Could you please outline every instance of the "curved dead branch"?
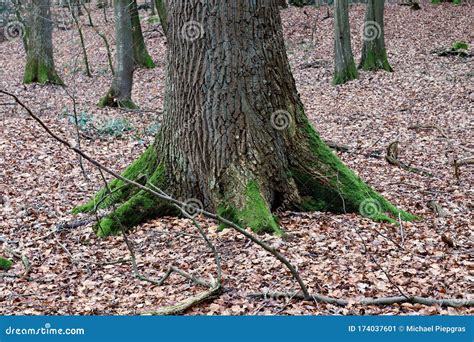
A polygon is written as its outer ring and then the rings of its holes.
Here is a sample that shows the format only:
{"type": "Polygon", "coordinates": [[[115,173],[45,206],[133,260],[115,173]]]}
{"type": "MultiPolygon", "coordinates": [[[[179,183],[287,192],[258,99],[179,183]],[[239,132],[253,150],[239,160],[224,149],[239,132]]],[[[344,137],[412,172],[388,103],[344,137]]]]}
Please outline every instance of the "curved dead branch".
{"type": "MultiPolygon", "coordinates": [[[[469,307],[474,306],[474,300],[462,298],[463,299],[437,299],[428,297],[412,296],[405,297],[403,296],[383,297],[377,298],[364,298],[344,299],[325,296],[317,294],[312,294],[311,297],[315,302],[333,304],[340,306],[357,305],[375,305],[380,306],[406,303],[428,305],[439,305],[445,307],[469,307]]],[[[252,293],[247,296],[253,298],[271,299],[292,298],[302,300],[306,300],[304,296],[300,293],[282,292],[262,292],[258,293],[252,293]]]]}

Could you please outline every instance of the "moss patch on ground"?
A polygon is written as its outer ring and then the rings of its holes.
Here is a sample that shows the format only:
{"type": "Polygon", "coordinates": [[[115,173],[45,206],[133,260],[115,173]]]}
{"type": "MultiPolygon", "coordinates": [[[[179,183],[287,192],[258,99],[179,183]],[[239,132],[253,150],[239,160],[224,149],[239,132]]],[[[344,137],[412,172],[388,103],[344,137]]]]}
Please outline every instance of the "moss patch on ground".
{"type": "Polygon", "coordinates": [[[0,257],[0,269],[6,271],[10,269],[13,263],[12,261],[3,257],[0,257]]]}

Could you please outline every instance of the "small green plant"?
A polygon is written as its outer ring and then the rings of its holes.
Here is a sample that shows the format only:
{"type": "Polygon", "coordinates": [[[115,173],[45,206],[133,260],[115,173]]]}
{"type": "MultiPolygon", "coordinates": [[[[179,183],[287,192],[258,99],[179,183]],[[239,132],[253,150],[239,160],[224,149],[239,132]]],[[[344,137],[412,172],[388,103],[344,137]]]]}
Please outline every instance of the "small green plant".
{"type": "Polygon", "coordinates": [[[458,41],[457,41],[452,44],[452,50],[456,50],[454,51],[461,50],[468,50],[469,48],[468,44],[464,42],[458,41]]]}
{"type": "Polygon", "coordinates": [[[149,24],[155,25],[160,24],[160,19],[158,15],[154,15],[156,16],[151,16],[146,19],[149,24]]]}
{"type": "Polygon", "coordinates": [[[11,260],[1,257],[0,258],[0,269],[5,270],[5,271],[11,268],[11,267],[13,263],[11,260]]]}
{"type": "MultiPolygon", "coordinates": [[[[89,114],[85,112],[80,112],[77,116],[77,124],[79,129],[83,131],[90,131],[94,129],[94,118],[92,114],[89,114]]],[[[72,113],[66,113],[69,123],[70,123],[74,125],[76,124],[76,119],[72,113]]]]}
{"type": "Polygon", "coordinates": [[[153,122],[152,124],[145,129],[145,134],[151,136],[155,136],[160,128],[161,124],[158,122],[153,122]]]}
{"type": "Polygon", "coordinates": [[[116,137],[120,137],[126,133],[134,130],[134,128],[128,120],[124,118],[115,118],[106,121],[100,125],[97,129],[97,133],[100,135],[108,135],[116,137]]]}

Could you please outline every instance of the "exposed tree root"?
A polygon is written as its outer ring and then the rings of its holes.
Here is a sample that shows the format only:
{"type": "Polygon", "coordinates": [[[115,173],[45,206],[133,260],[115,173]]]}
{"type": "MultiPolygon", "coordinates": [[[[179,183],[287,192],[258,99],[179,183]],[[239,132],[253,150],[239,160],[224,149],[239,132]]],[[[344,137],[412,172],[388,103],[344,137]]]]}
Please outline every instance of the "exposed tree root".
{"type": "Polygon", "coordinates": [[[423,130],[434,129],[438,131],[444,138],[449,138],[443,130],[437,125],[412,125],[414,126],[409,126],[408,129],[413,130],[423,130]]]}
{"type": "Polygon", "coordinates": [[[407,171],[423,175],[423,176],[432,177],[434,175],[427,171],[418,168],[412,167],[404,163],[398,159],[398,154],[399,150],[398,145],[399,141],[395,141],[390,144],[387,148],[386,155],[386,160],[391,164],[399,167],[407,171]]]}
{"type": "MultiPolygon", "coordinates": [[[[218,208],[218,214],[223,217],[243,227],[248,227],[257,233],[268,233],[282,235],[282,232],[277,223],[266,201],[263,196],[259,186],[255,181],[250,181],[243,192],[245,196],[245,205],[243,209],[239,209],[229,204],[228,200],[218,208]]],[[[221,228],[225,227],[221,224],[221,228]]]]}
{"type": "Polygon", "coordinates": [[[453,163],[455,174],[456,179],[459,181],[460,179],[460,166],[467,165],[473,165],[474,163],[474,158],[470,157],[472,158],[467,158],[459,160],[455,159],[453,163]]]}
{"type": "MultiPolygon", "coordinates": [[[[410,296],[408,297],[400,296],[373,298],[364,298],[344,299],[325,296],[317,294],[312,294],[311,297],[315,302],[333,304],[341,306],[356,305],[376,305],[380,306],[406,303],[428,305],[438,305],[446,307],[469,307],[474,306],[474,300],[470,299],[439,299],[416,296],[410,296]]],[[[291,298],[302,300],[308,300],[302,293],[280,292],[262,292],[260,293],[251,293],[247,297],[256,298],[270,299],[291,298]]]]}
{"type": "Polygon", "coordinates": [[[107,107],[113,107],[129,109],[138,109],[139,107],[129,98],[119,98],[119,96],[117,92],[112,89],[106,94],[106,95],[99,100],[98,107],[102,108],[107,107]]]}
{"type": "Polygon", "coordinates": [[[358,68],[363,70],[368,71],[384,70],[392,73],[393,69],[390,64],[389,64],[385,48],[381,52],[369,51],[365,54],[362,55],[360,63],[358,68]]]}
{"type": "Polygon", "coordinates": [[[322,141],[317,133],[305,117],[301,114],[300,125],[304,128],[297,131],[297,141],[308,142],[297,147],[298,154],[294,156],[291,164],[292,174],[297,184],[303,200],[298,209],[305,211],[330,211],[338,213],[357,212],[376,221],[383,221],[395,223],[398,217],[404,220],[415,220],[416,216],[398,209],[363,181],[335,155],[327,145],[322,141]]]}

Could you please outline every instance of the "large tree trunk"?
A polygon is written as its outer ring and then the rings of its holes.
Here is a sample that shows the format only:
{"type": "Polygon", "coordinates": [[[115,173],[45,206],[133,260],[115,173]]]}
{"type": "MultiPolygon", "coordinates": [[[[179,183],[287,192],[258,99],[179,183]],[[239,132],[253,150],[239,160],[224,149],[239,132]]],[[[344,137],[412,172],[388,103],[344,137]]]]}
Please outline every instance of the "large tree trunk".
{"type": "Polygon", "coordinates": [[[133,45],[134,60],[136,65],[145,67],[146,68],[154,68],[155,65],[147,50],[144,40],[142,31],[140,21],[136,0],[131,0],[130,5],[131,21],[132,25],[133,45]]]}
{"type": "Polygon", "coordinates": [[[110,107],[133,108],[137,108],[131,98],[133,82],[134,63],[133,56],[133,44],[132,29],[130,11],[130,0],[116,0],[114,4],[115,27],[116,43],[116,63],[115,72],[110,90],[99,102],[99,107],[112,106],[110,107]]]}
{"type": "Polygon", "coordinates": [[[380,69],[388,71],[393,71],[388,61],[385,45],[384,34],[384,0],[368,0],[365,19],[363,38],[364,40],[359,68],[366,70],[378,70],[380,69]]]}
{"type": "MultiPolygon", "coordinates": [[[[377,210],[370,213],[374,219],[389,220],[388,214],[411,218],[410,214],[402,213],[354,175],[322,141],[307,119],[292,76],[285,49],[277,0],[258,2],[247,0],[230,1],[210,0],[206,6],[199,0],[170,2],[166,88],[163,124],[154,144],[131,166],[123,173],[126,177],[151,184],[182,200],[197,203],[257,232],[281,232],[271,211],[279,208],[298,210],[330,210],[338,212],[356,212],[364,203],[375,205],[377,210]]],[[[104,235],[117,231],[121,224],[127,227],[135,225],[151,217],[174,213],[172,208],[143,191],[137,191],[119,181],[113,181],[110,185],[113,195],[104,200],[105,189],[87,204],[78,208],[75,212],[91,210],[95,203],[102,203],[99,207],[107,207],[114,203],[121,204],[113,213],[101,221],[99,234],[104,235]]]]}
{"type": "Polygon", "coordinates": [[[64,84],[55,70],[53,55],[52,32],[53,29],[52,24],[50,6],[50,0],[33,0],[30,12],[29,20],[27,57],[23,81],[25,84],[37,82],[40,83],[45,83],[64,84]]]}
{"type": "Polygon", "coordinates": [[[357,78],[358,74],[355,64],[352,51],[351,44],[350,28],[349,19],[348,0],[335,0],[334,6],[335,18],[334,24],[335,46],[335,69],[333,81],[334,84],[341,84],[357,78]]]}

